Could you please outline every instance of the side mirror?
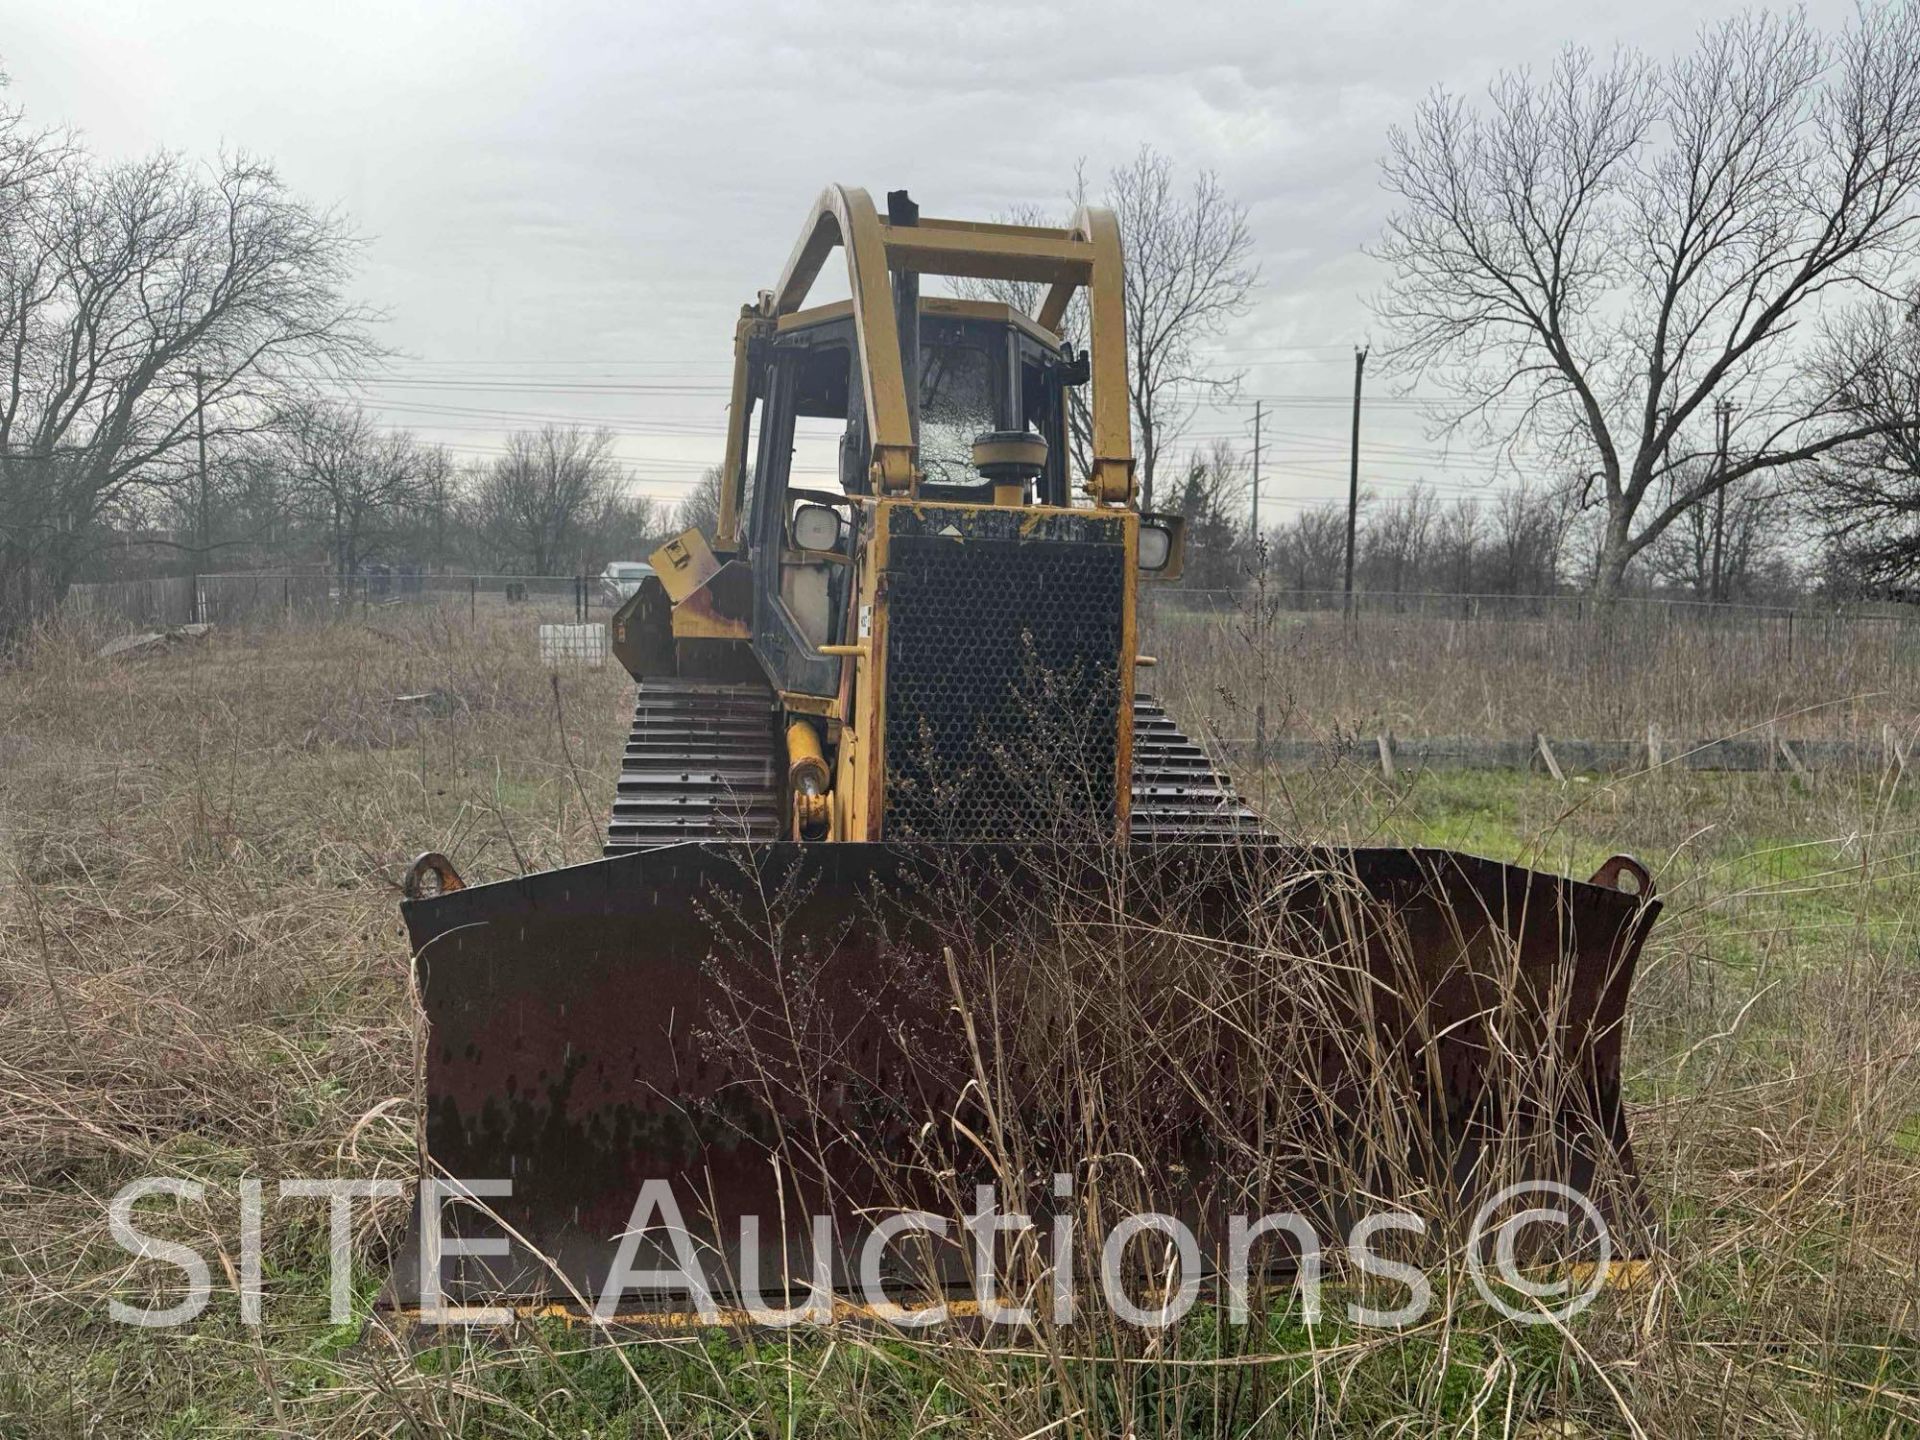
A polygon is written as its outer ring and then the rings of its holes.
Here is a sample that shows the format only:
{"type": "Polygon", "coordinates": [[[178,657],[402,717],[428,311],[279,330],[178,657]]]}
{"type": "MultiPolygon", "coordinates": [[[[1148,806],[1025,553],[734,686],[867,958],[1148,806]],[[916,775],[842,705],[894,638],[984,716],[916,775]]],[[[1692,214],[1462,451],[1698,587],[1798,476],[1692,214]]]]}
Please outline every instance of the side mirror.
{"type": "Polygon", "coordinates": [[[1184,563],[1184,518],[1178,515],[1164,514],[1142,514],[1139,521],[1137,548],[1137,566],[1146,578],[1165,580],[1178,579],[1184,563]]]}
{"type": "Polygon", "coordinates": [[[794,546],[799,549],[817,551],[837,551],[840,546],[843,528],[842,516],[837,509],[826,505],[804,504],[796,509],[793,516],[791,531],[794,546]]]}

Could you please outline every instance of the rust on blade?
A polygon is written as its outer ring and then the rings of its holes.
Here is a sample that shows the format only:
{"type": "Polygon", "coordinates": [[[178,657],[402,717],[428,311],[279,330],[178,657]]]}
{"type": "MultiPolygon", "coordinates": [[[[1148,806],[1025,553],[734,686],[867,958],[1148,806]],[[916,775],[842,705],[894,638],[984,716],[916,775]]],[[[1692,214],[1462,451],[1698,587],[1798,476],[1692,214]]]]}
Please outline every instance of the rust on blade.
{"type": "MultiPolygon", "coordinates": [[[[1245,1193],[1246,1140],[1258,1120],[1204,1098],[1273,1089],[1274,1059],[1251,1051],[1193,995],[1263,987],[1303,1046],[1291,1062],[1315,1087],[1295,1154],[1276,1155],[1265,1208],[1340,1219],[1393,1185],[1470,1194],[1487,1184],[1491,1154],[1517,1133],[1535,1136],[1566,1182],[1595,1192],[1611,1224],[1643,1220],[1620,1094],[1622,1025],[1635,961],[1658,907],[1644,868],[1617,856],[1588,884],[1442,850],[1135,845],[1119,866],[1005,845],[805,845],[785,843],[676,845],[408,901],[404,908],[428,1024],[425,1125],[428,1173],[512,1182],[489,1221],[447,1212],[448,1233],[508,1238],[505,1258],[447,1257],[441,1280],[456,1303],[559,1303],[599,1292],[645,1182],[666,1180],[721,1292],[748,1260],[766,1277],[794,1270],[777,1218],[831,1215],[836,1278],[848,1277],[876,1217],[910,1206],[942,1209],[926,1149],[968,1111],[971,1066],[949,972],[991,985],[1036,1163],[1074,1169],[1080,1134],[1060,1072],[1053,973],[1027,972],[1023,956],[1057,954],[1140,978],[1138,1002],[1168,1033],[1195,1026],[1202,1039],[1148,1077],[1144,1108],[1164,1130],[1166,1203],[1213,1239],[1245,1193]],[[1406,1121],[1392,1173],[1358,1175],[1325,1160],[1357,1119],[1385,1103],[1406,1121]],[[1332,935],[1348,937],[1362,963],[1315,968],[1307,958],[1332,935]],[[1384,1102],[1368,1055],[1387,1056],[1395,1090],[1384,1102]],[[739,1220],[762,1216],[758,1252],[745,1255],[739,1220]],[[1304,998],[1314,986],[1334,996],[1334,1010],[1313,1010],[1304,998]],[[1205,940],[1169,949],[1168,933],[1205,940]]],[[[384,1302],[405,1308],[421,1300],[417,1233],[402,1246],[384,1302]]]]}
{"type": "Polygon", "coordinates": [[[413,862],[402,882],[403,894],[408,901],[419,900],[464,889],[465,883],[446,856],[439,852],[425,852],[413,862]]]}

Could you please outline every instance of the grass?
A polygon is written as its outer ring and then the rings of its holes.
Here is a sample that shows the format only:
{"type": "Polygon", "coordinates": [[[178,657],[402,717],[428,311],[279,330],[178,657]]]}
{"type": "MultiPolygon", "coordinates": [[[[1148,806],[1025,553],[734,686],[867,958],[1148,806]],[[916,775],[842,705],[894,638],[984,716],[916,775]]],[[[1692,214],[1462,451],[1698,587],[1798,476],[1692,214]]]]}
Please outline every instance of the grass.
{"type": "Polygon", "coordinates": [[[1790,738],[1856,738],[1876,743],[1889,722],[1910,744],[1920,721],[1920,620],[1808,616],[1794,623],[1738,612],[1689,618],[1628,608],[1618,615],[1589,621],[1364,613],[1347,625],[1338,614],[1289,612],[1283,595],[1251,596],[1211,613],[1186,610],[1176,592],[1148,598],[1145,645],[1161,659],[1153,688],[1178,699],[1194,724],[1204,715],[1214,733],[1241,740],[1254,734],[1254,706],[1265,705],[1270,732],[1526,737],[1535,732],[1582,740],[1641,738],[1652,721],[1677,741],[1730,735],[1775,718],[1790,738]]]}
{"type": "MultiPolygon", "coordinates": [[[[1259,1335],[1231,1340],[1200,1311],[1153,1355],[1076,1359],[1086,1413],[1067,1414],[1054,1372],[1031,1356],[850,1331],[770,1337],[606,1337],[551,1321],[417,1351],[360,1326],[402,1219],[397,1203],[355,1207],[354,1322],[327,1319],[325,1209],[315,1201],[267,1203],[262,1328],[241,1326],[223,1266],[238,1263],[236,1185],[243,1176],[411,1174],[416,1030],[395,886],[414,853],[442,849],[474,880],[593,857],[609,803],[627,700],[621,676],[544,671],[526,627],[424,616],[239,633],[129,664],[96,660],[86,632],[52,632],[0,680],[0,1435],[787,1435],[1024,1434],[1894,1435],[1920,1432],[1920,799],[1887,776],[1656,774],[1558,783],[1541,776],[1431,773],[1387,784],[1358,764],[1240,778],[1282,828],[1306,836],[1455,847],[1583,874],[1620,849],[1650,862],[1669,907],[1641,965],[1628,1052],[1635,1143],[1665,1227],[1649,1288],[1608,1296],[1567,1334],[1506,1323],[1466,1292],[1440,1324],[1393,1337],[1275,1312],[1259,1335]],[[214,1260],[216,1294],[199,1323],[173,1331],[134,1330],[106,1318],[110,1295],[137,1303],[172,1272],[133,1264],[106,1233],[106,1198],[146,1173],[206,1181],[204,1201],[148,1202],[146,1227],[196,1244],[214,1260]]],[[[1322,694],[1352,669],[1321,674],[1281,651],[1295,696],[1322,694]]],[[[1731,725],[1766,719],[1732,694],[1699,704],[1731,725]]],[[[1513,695],[1557,693],[1558,678],[1512,672],[1513,695]]],[[[1853,698],[1850,725],[1906,715],[1853,698]]]]}

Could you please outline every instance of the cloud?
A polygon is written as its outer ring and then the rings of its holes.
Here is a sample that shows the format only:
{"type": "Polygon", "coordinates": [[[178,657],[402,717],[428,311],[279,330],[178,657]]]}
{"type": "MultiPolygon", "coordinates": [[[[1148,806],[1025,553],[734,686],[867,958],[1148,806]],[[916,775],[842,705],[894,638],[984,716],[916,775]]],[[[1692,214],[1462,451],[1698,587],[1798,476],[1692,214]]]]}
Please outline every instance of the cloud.
{"type": "MultiPolygon", "coordinates": [[[[1214,168],[1252,211],[1265,283],[1259,305],[1224,344],[1250,369],[1248,393],[1341,393],[1349,380],[1345,350],[1276,355],[1274,346],[1357,342],[1370,326],[1361,298],[1377,281],[1361,251],[1386,211],[1375,167],[1385,131],[1434,83],[1474,90],[1502,65],[1545,62],[1562,40],[1682,45],[1701,16],[1652,0],[1627,0],[1592,14],[1512,0],[1342,4],[794,3],[480,5],[349,0],[300,7],[180,0],[162,6],[71,0],[15,19],[3,59],[37,120],[73,122],[109,153],[240,144],[271,154],[302,193],[343,203],[372,239],[362,285],[392,316],[389,339],[428,369],[523,379],[573,373],[724,375],[737,305],[775,278],[810,200],[828,180],[911,190],[929,212],[982,216],[1019,204],[1060,204],[1081,156],[1097,175],[1148,141],[1188,166],[1214,168]]],[[[709,397],[488,392],[463,402],[504,412],[597,414],[620,428],[627,457],[686,457],[690,442],[667,427],[716,424],[709,397]]],[[[1337,442],[1346,421],[1337,411],[1303,411],[1295,423],[1337,442]]],[[[1287,480],[1303,495],[1337,493],[1341,481],[1306,467],[1287,480]]],[[[1418,416],[1381,415],[1381,436],[1418,441],[1418,416]]],[[[1239,410],[1205,417],[1196,430],[1231,431],[1246,418],[1239,410]]],[[[433,431],[428,395],[396,419],[433,431]]],[[[662,494],[686,483],[683,468],[661,466],[652,478],[662,494]]],[[[437,433],[468,445],[485,442],[465,422],[437,433]]]]}

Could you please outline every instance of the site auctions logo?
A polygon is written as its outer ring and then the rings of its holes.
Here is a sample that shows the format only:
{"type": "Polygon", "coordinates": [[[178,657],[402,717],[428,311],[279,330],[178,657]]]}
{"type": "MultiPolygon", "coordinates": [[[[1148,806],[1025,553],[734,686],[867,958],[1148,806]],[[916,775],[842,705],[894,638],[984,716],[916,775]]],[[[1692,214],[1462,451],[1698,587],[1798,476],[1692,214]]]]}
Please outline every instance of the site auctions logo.
{"type": "Polygon", "coordinates": [[[1464,1258],[1477,1291],[1493,1307],[1512,1320],[1532,1324],[1563,1323],[1588,1307],[1606,1284],[1613,1256],[1611,1233],[1599,1210],[1590,1199],[1571,1187],[1550,1180],[1510,1184],[1483,1203],[1471,1224],[1464,1258]],[[1584,1287],[1575,1291],[1571,1275],[1541,1281],[1530,1277],[1516,1261],[1518,1235],[1530,1224],[1551,1224],[1563,1230],[1589,1237],[1594,1259],[1581,1265],[1587,1278],[1584,1287]],[[1495,1272],[1505,1286],[1536,1302],[1531,1308],[1513,1304],[1489,1283],[1483,1248],[1489,1232],[1495,1236],[1495,1272]],[[1581,1213],[1579,1226],[1570,1212],[1560,1206],[1527,1208],[1495,1225],[1504,1208],[1520,1198],[1543,1196],[1569,1202],[1581,1213]],[[1543,1301],[1561,1300],[1559,1305],[1549,1308],[1543,1301]]]}
{"type": "MultiPolygon", "coordinates": [[[[1001,1239],[1042,1229],[1028,1214],[1000,1210],[995,1186],[976,1186],[973,1210],[955,1220],[923,1210],[899,1210],[870,1225],[858,1246],[856,1297],[836,1293],[833,1282],[834,1228],[831,1216],[810,1217],[812,1271],[802,1305],[774,1308],[762,1296],[759,1216],[740,1217],[739,1271],[726,1292],[738,1301],[723,1310],[702,1252],[666,1179],[643,1184],[601,1282],[591,1294],[574,1293],[581,1307],[605,1322],[617,1318],[629,1293],[683,1297],[682,1309],[707,1325],[738,1321],[775,1328],[829,1322],[844,1302],[885,1323],[916,1330],[946,1324],[953,1315],[948,1302],[906,1306],[888,1293],[885,1261],[913,1237],[968,1252],[969,1319],[992,1326],[1033,1326],[1043,1301],[1052,1325],[1067,1326],[1083,1314],[1075,1274],[1076,1219],[1065,1207],[1048,1217],[1031,1253],[1044,1256],[1044,1295],[1027,1294],[1019,1304],[998,1293],[1001,1239]]],[[[1293,1283],[1306,1324],[1319,1322],[1326,1247],[1309,1219],[1291,1212],[1228,1218],[1226,1255],[1209,1264],[1192,1229],[1176,1216],[1152,1212],[1123,1216],[1101,1238],[1097,1282],[1100,1298],[1119,1322],[1159,1330],[1181,1321],[1200,1299],[1203,1280],[1212,1275],[1232,1326],[1249,1324],[1256,1245],[1282,1233],[1290,1237],[1293,1283]],[[1158,1257],[1146,1273],[1163,1277],[1144,1294],[1129,1292],[1127,1258],[1135,1250],[1158,1257]]],[[[1510,1184],[1482,1204],[1468,1228],[1463,1259],[1479,1296],[1511,1320],[1525,1324],[1563,1324],[1589,1306],[1606,1283],[1614,1246],[1604,1216],[1588,1196],[1555,1181],[1510,1184]],[[1578,1264],[1530,1267],[1521,1262],[1521,1236],[1532,1226],[1552,1226],[1562,1241],[1530,1244],[1530,1252],[1580,1256],[1578,1264]]],[[[427,1324],[503,1325],[514,1318],[506,1306],[450,1306],[442,1288],[448,1257],[485,1261],[509,1256],[506,1237],[449,1236],[442,1226],[448,1199],[478,1206],[512,1196],[510,1179],[426,1180],[420,1187],[418,1318],[427,1324]]],[[[111,1318],[147,1329],[191,1323],[208,1307],[214,1290],[206,1257],[189,1245],[148,1234],[135,1225],[135,1204],[161,1194],[202,1203],[208,1186],[180,1177],[145,1177],[122,1188],[109,1204],[109,1233],[128,1254],[182,1271],[181,1298],[166,1306],[138,1307],[110,1299],[111,1318]]],[[[1349,1273],[1404,1290],[1404,1303],[1385,1307],[1349,1299],[1345,1318],[1359,1327],[1399,1329],[1421,1322],[1433,1306],[1435,1290],[1420,1267],[1381,1252],[1390,1235],[1426,1236],[1429,1223],[1410,1211],[1368,1213],[1354,1221],[1343,1238],[1342,1256],[1349,1273]]],[[[277,1199],[329,1202],[330,1320],[337,1325],[352,1319],[351,1238],[354,1203],[404,1196],[401,1180],[282,1179],[277,1199]]],[[[241,1321],[254,1327],[262,1323],[262,1180],[239,1182],[241,1236],[237,1291],[241,1321]]],[[[1052,1182],[1056,1199],[1071,1198],[1071,1177],[1061,1173],[1052,1182]]]]}

